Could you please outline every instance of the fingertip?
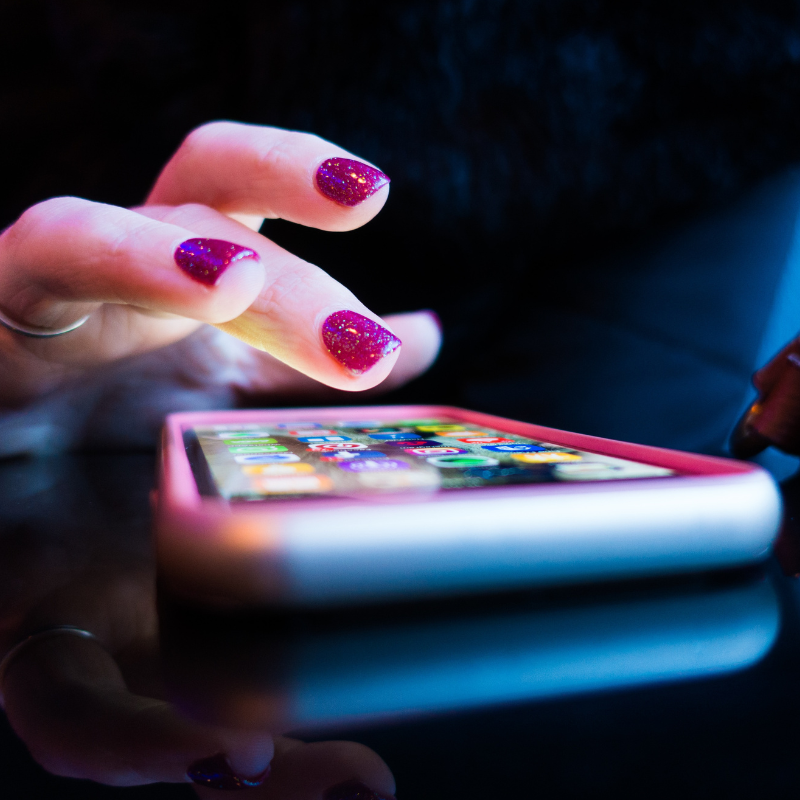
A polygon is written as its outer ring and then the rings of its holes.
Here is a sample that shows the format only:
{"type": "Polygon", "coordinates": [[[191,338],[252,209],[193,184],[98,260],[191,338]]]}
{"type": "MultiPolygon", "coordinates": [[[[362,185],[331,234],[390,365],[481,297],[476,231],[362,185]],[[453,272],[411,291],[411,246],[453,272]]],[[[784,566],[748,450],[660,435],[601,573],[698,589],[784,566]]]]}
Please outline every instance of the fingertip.
{"type": "Polygon", "coordinates": [[[388,199],[391,180],[384,172],[373,166],[359,160],[335,156],[322,161],[315,170],[313,182],[318,194],[322,196],[327,206],[324,223],[324,228],[330,231],[339,232],[352,230],[363,225],[379,213],[388,199]]]}

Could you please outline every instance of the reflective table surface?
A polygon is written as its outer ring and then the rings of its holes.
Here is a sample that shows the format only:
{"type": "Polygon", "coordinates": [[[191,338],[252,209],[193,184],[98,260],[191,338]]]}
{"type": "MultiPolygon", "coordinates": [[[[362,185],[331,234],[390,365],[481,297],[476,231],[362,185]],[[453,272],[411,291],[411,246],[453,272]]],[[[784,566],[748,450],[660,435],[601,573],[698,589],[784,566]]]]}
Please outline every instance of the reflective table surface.
{"type": "MultiPolygon", "coordinates": [[[[613,797],[780,797],[795,793],[800,782],[800,625],[800,590],[793,575],[800,571],[799,479],[783,484],[788,517],[774,556],[761,567],[722,573],[340,612],[298,615],[197,608],[160,591],[152,552],[148,496],[153,480],[153,455],[145,453],[12,461],[0,464],[0,641],[3,654],[24,634],[57,624],[77,625],[96,634],[113,657],[131,694],[168,701],[187,723],[235,730],[284,732],[305,741],[350,740],[371,747],[393,770],[399,798],[613,797]]],[[[0,798],[197,797],[190,784],[162,783],[126,788],[49,774],[37,761],[71,775],[98,777],[97,759],[114,748],[113,718],[108,741],[95,733],[81,739],[81,709],[50,688],[51,676],[22,675],[19,667],[7,680],[8,709],[19,735],[1,719],[0,798]],[[35,682],[31,701],[11,697],[25,681],[35,682]]],[[[247,790],[244,796],[279,798],[293,795],[263,788],[247,790]]],[[[321,792],[297,789],[297,800],[321,797],[321,792]]],[[[99,778],[115,778],[106,766],[99,778]]]]}

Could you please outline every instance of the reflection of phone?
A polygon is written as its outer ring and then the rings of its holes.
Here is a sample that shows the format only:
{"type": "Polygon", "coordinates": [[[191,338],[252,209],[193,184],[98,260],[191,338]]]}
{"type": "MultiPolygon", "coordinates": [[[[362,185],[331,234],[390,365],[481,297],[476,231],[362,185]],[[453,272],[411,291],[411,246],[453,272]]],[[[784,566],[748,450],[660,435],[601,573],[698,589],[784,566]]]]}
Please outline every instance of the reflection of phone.
{"type": "Polygon", "coordinates": [[[780,498],[769,474],[750,464],[589,437],[448,407],[370,407],[185,413],[169,416],[165,429],[156,507],[158,551],[162,573],[177,591],[207,599],[301,605],[361,602],[739,565],[764,557],[776,532],[780,515],[780,498]]]}
{"type": "Polygon", "coordinates": [[[315,729],[491,705],[719,675],[746,668],[766,655],[779,631],[779,605],[774,590],[762,574],[725,574],[724,580],[691,580],[627,592],[628,586],[577,598],[539,597],[528,592],[470,601],[408,605],[322,614],[259,615],[255,618],[161,611],[161,649],[169,696],[190,714],[212,724],[279,731],[315,729]]]}

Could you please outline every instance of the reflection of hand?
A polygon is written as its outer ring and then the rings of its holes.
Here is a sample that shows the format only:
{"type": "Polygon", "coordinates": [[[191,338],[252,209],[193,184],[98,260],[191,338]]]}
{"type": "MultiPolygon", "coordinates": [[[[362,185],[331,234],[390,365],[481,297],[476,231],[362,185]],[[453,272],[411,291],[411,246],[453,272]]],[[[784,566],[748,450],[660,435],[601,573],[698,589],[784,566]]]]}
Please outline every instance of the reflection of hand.
{"type": "Polygon", "coordinates": [[[388,180],[377,170],[350,158],[341,149],[314,136],[234,123],[211,123],[192,133],[162,172],[145,206],[129,210],[73,198],[56,198],[33,207],[0,236],[0,313],[26,327],[58,329],[90,314],[83,327],[51,339],[29,338],[0,327],[0,408],[24,407],[57,390],[81,393],[77,406],[101,403],[104,396],[125,394],[139,377],[138,396],[149,387],[163,393],[173,388],[172,402],[185,409],[192,389],[217,391],[212,403],[235,402],[240,395],[297,392],[316,382],[341,390],[365,390],[386,379],[405,346],[394,384],[424,372],[436,355],[440,339],[435,319],[428,313],[401,315],[382,321],[324,271],[295,257],[256,232],[264,217],[284,219],[328,231],[346,231],[363,225],[379,212],[388,195],[388,180]],[[209,260],[187,255],[188,241],[221,240],[232,244],[209,274],[209,260]],[[343,310],[359,315],[353,325],[336,328],[323,325],[330,315],[343,310]],[[379,340],[360,361],[348,349],[353,336],[362,344],[379,340]],[[207,322],[258,348],[254,350],[211,329],[190,336],[207,322]]]}
{"type": "MultiPolygon", "coordinates": [[[[356,743],[330,742],[308,745],[282,737],[273,738],[267,732],[234,730],[202,724],[186,718],[162,698],[158,673],[158,622],[155,600],[155,572],[150,550],[144,497],[150,476],[138,460],[120,457],[101,461],[88,478],[101,484],[97,494],[88,492],[84,478],[69,459],[64,473],[48,476],[46,498],[32,497],[26,512],[10,508],[0,509],[0,609],[0,657],[31,632],[69,624],[93,632],[98,642],[65,633],[31,639],[9,662],[2,684],[8,718],[37,761],[53,773],[121,786],[163,781],[182,782],[191,770],[196,781],[213,780],[213,770],[226,769],[223,753],[230,768],[222,783],[259,775],[272,762],[272,775],[251,795],[276,800],[321,800],[327,789],[355,780],[373,788],[375,797],[390,796],[394,789],[392,775],[377,754],[356,743]]],[[[10,486],[40,486],[53,465],[9,463],[0,468],[0,489],[5,497],[10,486]]],[[[374,800],[353,785],[330,795],[330,800],[374,800]]],[[[211,790],[199,789],[201,797],[211,797],[211,790]]]]}

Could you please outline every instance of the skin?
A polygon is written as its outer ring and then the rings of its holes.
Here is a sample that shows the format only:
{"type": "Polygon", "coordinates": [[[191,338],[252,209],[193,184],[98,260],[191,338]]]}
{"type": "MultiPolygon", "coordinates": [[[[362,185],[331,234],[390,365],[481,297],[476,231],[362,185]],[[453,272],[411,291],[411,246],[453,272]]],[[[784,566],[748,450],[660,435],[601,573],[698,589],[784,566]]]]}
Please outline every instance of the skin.
{"type": "Polygon", "coordinates": [[[241,392],[269,394],[273,380],[285,391],[302,392],[317,383],[337,390],[363,391],[381,384],[396,369],[388,388],[417,376],[433,362],[440,344],[439,329],[429,312],[404,314],[381,320],[343,286],[317,267],[293,256],[257,232],[264,218],[280,218],[331,232],[354,230],[378,214],[388,196],[388,184],[355,208],[341,205],[324,196],[313,183],[316,169],[323,160],[336,156],[358,158],[313,135],[219,121],[194,130],[163,169],[143,207],[125,209],[71,197],[53,198],[30,208],[0,236],[0,308],[7,317],[29,326],[58,329],[90,313],[89,322],[71,333],[51,339],[31,339],[0,328],[0,407],[17,408],[72,382],[98,379],[104,365],[167,347],[178,347],[205,323],[215,326],[262,351],[241,392]],[[322,344],[319,327],[327,315],[339,309],[351,309],[388,327],[405,343],[362,376],[353,376],[333,359],[322,344]],[[212,287],[194,280],[177,267],[172,256],[181,241],[200,237],[223,239],[254,249],[261,258],[236,261],[212,287]]]}

